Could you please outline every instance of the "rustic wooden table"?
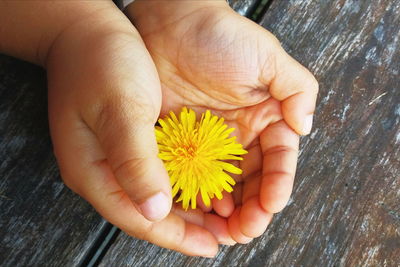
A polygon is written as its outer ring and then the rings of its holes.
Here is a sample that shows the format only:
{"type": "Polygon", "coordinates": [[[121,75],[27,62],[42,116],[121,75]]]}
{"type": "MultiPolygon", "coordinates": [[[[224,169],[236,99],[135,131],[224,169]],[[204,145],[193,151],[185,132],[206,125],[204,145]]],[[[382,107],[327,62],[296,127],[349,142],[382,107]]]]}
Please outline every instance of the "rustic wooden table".
{"type": "Polygon", "coordinates": [[[6,56],[0,56],[0,266],[80,266],[93,264],[104,266],[318,266],[400,266],[400,32],[400,0],[291,0],[258,1],[254,0],[231,0],[232,6],[240,13],[253,19],[276,35],[288,52],[311,70],[321,82],[314,129],[310,136],[302,138],[298,172],[292,197],[286,209],[275,217],[266,233],[249,244],[223,247],[215,259],[188,257],[127,236],[102,219],[89,205],[62,184],[53,155],[48,130],[46,99],[46,75],[42,69],[6,56]]]}

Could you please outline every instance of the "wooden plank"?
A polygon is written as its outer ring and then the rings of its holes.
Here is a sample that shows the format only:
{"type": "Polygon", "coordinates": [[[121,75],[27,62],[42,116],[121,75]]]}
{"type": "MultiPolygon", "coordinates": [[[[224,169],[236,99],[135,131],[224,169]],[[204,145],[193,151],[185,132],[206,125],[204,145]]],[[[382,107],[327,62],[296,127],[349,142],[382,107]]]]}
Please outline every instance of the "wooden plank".
{"type": "Polygon", "coordinates": [[[46,76],[44,71],[38,67],[6,56],[0,56],[0,238],[0,266],[68,266],[80,264],[106,225],[105,221],[83,200],[66,188],[60,178],[52,150],[48,129],[46,76]]]}
{"type": "Polygon", "coordinates": [[[399,203],[400,181],[400,92],[399,88],[400,50],[399,30],[400,24],[400,1],[338,1],[297,0],[293,1],[274,1],[261,23],[278,37],[288,52],[313,71],[320,82],[321,86],[313,134],[302,139],[298,171],[293,195],[286,209],[276,216],[266,233],[248,245],[237,245],[233,247],[223,247],[215,259],[191,258],[121,234],[105,256],[100,266],[296,266],[397,266],[400,261],[400,207],[399,203]]]}

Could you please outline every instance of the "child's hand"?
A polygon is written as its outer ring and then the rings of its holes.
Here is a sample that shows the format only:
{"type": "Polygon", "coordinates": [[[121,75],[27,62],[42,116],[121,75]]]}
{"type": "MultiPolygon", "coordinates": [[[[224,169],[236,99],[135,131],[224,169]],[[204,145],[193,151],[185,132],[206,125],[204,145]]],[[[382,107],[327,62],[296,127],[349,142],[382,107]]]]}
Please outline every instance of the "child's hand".
{"type": "Polygon", "coordinates": [[[47,57],[49,93],[49,112],[51,133],[55,152],[63,179],[68,186],[87,200],[108,220],[129,234],[161,246],[179,251],[191,255],[213,256],[217,250],[217,242],[213,235],[202,227],[185,221],[180,217],[170,212],[171,204],[171,189],[168,175],[161,160],[157,156],[158,151],[155,138],[154,125],[159,115],[161,104],[161,95],[160,84],[156,69],[140,37],[128,19],[114,7],[104,8],[66,28],[55,40],[47,57]]]}
{"type": "MultiPolygon", "coordinates": [[[[318,88],[318,84],[312,74],[287,54],[273,35],[254,23],[234,13],[224,1],[179,1],[163,2],[139,0],[128,7],[127,13],[138,29],[157,67],[161,81],[163,98],[161,114],[166,114],[169,110],[179,111],[182,106],[187,106],[201,112],[210,108],[215,114],[225,117],[230,125],[237,129],[235,133],[240,141],[249,151],[241,165],[244,174],[236,178],[238,182],[232,197],[227,194],[222,201],[213,200],[213,208],[222,217],[227,217],[229,232],[235,241],[245,243],[264,232],[274,213],[283,209],[289,199],[295,174],[298,152],[299,134],[304,135],[310,133],[318,88]]],[[[218,237],[221,233],[214,229],[213,233],[218,237]]]]}

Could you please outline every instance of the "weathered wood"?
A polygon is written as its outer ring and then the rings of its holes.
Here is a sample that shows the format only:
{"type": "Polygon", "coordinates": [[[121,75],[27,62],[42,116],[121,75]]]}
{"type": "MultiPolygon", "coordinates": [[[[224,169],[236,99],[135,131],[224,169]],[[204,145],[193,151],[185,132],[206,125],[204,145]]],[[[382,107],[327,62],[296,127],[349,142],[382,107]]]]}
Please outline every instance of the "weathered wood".
{"type": "Polygon", "coordinates": [[[4,56],[0,56],[0,266],[69,266],[81,262],[87,252],[106,225],[105,221],[84,201],[64,186],[60,178],[52,151],[48,128],[47,113],[47,107],[46,76],[44,71],[33,65],[4,56]]]}
{"type": "MultiPolygon", "coordinates": [[[[276,217],[265,234],[250,244],[223,248],[215,259],[189,258],[121,234],[103,259],[102,266],[134,265],[139,266],[178,265],[251,266],[397,266],[400,261],[400,164],[399,159],[400,129],[400,94],[399,88],[400,50],[399,32],[400,24],[400,1],[299,1],[275,1],[262,21],[263,25],[275,34],[291,54],[315,73],[321,83],[321,89],[313,135],[303,139],[298,173],[293,196],[287,208],[276,217]]],[[[104,222],[86,203],[63,186],[54,163],[47,129],[45,77],[41,70],[28,64],[0,56],[0,261],[2,266],[31,265],[70,265],[80,262],[104,227],[104,222]]]]}
{"type": "Polygon", "coordinates": [[[224,247],[215,259],[191,258],[121,234],[103,259],[101,266],[297,266],[398,266],[400,259],[400,100],[399,79],[400,59],[400,1],[352,1],[348,0],[322,1],[298,0],[294,1],[274,1],[261,23],[278,37],[288,52],[313,71],[320,82],[321,87],[313,133],[308,137],[303,138],[297,176],[293,195],[286,209],[276,216],[266,233],[248,245],[237,245],[230,248],[224,247]]]}

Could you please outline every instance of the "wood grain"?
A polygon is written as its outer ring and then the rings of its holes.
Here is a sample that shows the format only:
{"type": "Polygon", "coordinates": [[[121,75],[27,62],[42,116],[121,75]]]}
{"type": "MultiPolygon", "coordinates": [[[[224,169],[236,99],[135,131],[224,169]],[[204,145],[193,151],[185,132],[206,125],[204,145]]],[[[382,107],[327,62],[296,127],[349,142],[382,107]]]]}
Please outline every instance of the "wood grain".
{"type": "Polygon", "coordinates": [[[325,1],[296,0],[292,1],[274,1],[260,23],[278,37],[287,51],[315,73],[321,86],[313,134],[302,139],[298,171],[293,195],[286,209],[276,216],[266,233],[248,245],[237,245],[233,247],[223,247],[215,259],[191,258],[121,234],[103,259],[101,266],[297,266],[399,266],[400,260],[400,108],[399,72],[400,66],[400,1],[353,1],[347,0],[325,1]]]}
{"type": "Polygon", "coordinates": [[[84,259],[88,250],[94,243],[106,223],[88,204],[64,186],[60,178],[53,154],[48,130],[46,76],[44,71],[38,67],[6,56],[0,56],[0,266],[67,266],[76,265],[84,259]]]}
{"type": "MultiPolygon", "coordinates": [[[[292,1],[274,1],[269,10],[262,20],[262,25],[273,32],[281,41],[288,52],[313,71],[320,81],[321,88],[313,134],[303,139],[294,193],[287,208],[276,216],[265,234],[250,244],[223,248],[215,259],[191,258],[121,234],[103,259],[101,266],[338,266],[397,266],[400,261],[400,128],[400,93],[399,89],[400,49],[399,33],[400,23],[400,1],[351,1],[347,0],[325,1],[296,0],[292,1]]],[[[52,154],[47,125],[45,74],[40,68],[1,55],[0,67],[0,266],[76,266],[84,260],[89,250],[101,236],[106,224],[87,203],[64,187],[60,179],[52,154]]]]}

